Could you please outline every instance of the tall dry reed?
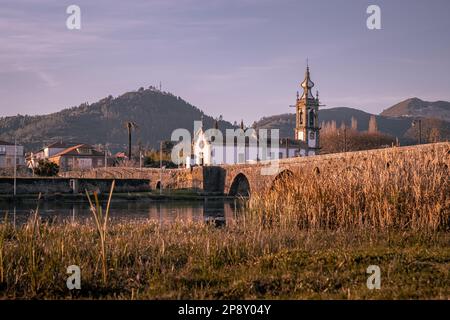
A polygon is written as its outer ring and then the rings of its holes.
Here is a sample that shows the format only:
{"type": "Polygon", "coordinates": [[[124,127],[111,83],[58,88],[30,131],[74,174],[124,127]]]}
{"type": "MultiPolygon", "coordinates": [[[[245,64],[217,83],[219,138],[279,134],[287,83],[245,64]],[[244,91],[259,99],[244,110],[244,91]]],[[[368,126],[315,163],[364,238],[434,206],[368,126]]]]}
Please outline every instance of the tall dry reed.
{"type": "Polygon", "coordinates": [[[449,178],[449,148],[435,147],[426,153],[417,151],[400,153],[395,148],[367,155],[365,159],[357,158],[350,154],[343,159],[325,164],[321,167],[305,168],[297,172],[288,172],[276,179],[271,189],[264,193],[253,195],[249,202],[249,217],[266,226],[277,225],[284,227],[347,229],[351,228],[390,229],[433,230],[449,228],[450,199],[449,178]]]}
{"type": "Polygon", "coordinates": [[[89,202],[91,212],[92,212],[96,226],[96,229],[100,239],[100,256],[102,264],[102,278],[105,285],[107,281],[108,268],[107,263],[106,243],[107,237],[107,225],[109,217],[110,207],[113,193],[115,185],[115,180],[113,180],[112,183],[105,212],[105,215],[103,215],[103,210],[98,198],[98,194],[94,191],[94,197],[95,205],[92,200],[87,190],[85,192],[89,202]]]}

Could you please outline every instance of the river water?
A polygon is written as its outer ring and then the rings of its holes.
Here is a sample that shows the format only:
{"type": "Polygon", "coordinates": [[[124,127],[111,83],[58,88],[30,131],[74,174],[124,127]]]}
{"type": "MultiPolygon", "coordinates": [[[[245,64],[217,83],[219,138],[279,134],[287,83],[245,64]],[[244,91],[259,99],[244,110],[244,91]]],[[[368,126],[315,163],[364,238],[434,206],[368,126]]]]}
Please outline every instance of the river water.
{"type": "MultiPolygon", "coordinates": [[[[115,201],[111,202],[110,215],[112,221],[141,220],[152,220],[162,223],[169,223],[180,220],[192,222],[209,221],[213,222],[218,226],[226,224],[230,219],[234,219],[242,208],[242,201],[236,200],[207,200],[185,201],[178,200],[174,201],[115,201]]],[[[41,201],[39,205],[39,215],[43,221],[57,222],[70,221],[82,221],[93,217],[88,203],[82,202],[41,201]]],[[[8,219],[11,223],[21,224],[27,221],[30,216],[36,209],[36,201],[23,201],[19,203],[0,203],[0,217],[2,221],[7,213],[8,219]]],[[[106,203],[102,203],[103,210],[106,206],[106,203]]]]}

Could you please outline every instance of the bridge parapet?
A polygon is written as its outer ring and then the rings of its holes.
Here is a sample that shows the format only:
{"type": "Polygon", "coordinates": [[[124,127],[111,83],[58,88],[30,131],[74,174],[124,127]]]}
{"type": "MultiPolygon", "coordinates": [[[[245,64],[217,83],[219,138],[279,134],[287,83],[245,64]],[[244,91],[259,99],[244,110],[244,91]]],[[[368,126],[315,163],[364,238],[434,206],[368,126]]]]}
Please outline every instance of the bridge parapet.
{"type": "Polygon", "coordinates": [[[274,182],[284,171],[296,175],[308,172],[313,172],[323,174],[345,170],[357,170],[362,172],[372,164],[374,160],[379,161],[384,161],[388,164],[393,158],[405,153],[415,157],[419,157],[430,152],[446,152],[450,155],[450,143],[444,142],[417,146],[399,147],[362,151],[283,159],[278,160],[278,169],[275,174],[269,175],[261,174],[263,169],[269,166],[271,162],[263,162],[231,165],[194,167],[187,169],[165,169],[161,171],[157,168],[99,168],[88,171],[71,172],[63,173],[63,177],[86,178],[144,179],[149,179],[151,189],[156,189],[159,181],[163,188],[178,189],[192,189],[207,193],[210,192],[231,195],[243,194],[244,195],[263,191],[272,186],[274,182]]]}

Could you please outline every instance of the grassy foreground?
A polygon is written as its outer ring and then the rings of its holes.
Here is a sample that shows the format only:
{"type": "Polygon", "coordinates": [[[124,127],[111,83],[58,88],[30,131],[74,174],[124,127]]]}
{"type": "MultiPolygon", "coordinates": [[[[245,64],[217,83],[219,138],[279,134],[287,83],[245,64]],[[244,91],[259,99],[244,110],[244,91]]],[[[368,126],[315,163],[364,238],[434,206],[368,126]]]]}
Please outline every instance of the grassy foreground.
{"type": "Polygon", "coordinates": [[[338,299],[450,299],[450,231],[449,147],[442,146],[425,153],[398,154],[394,152],[373,154],[362,163],[352,163],[351,158],[336,164],[334,168],[283,175],[267,193],[253,195],[242,215],[219,229],[210,224],[179,221],[173,224],[160,225],[150,221],[110,223],[98,208],[91,221],[50,224],[41,222],[36,212],[25,225],[15,227],[7,222],[0,224],[0,298],[100,298],[123,299],[338,299]],[[81,290],[68,291],[66,268],[77,264],[81,270],[81,290]],[[381,289],[369,290],[366,285],[367,278],[366,269],[371,265],[378,265],[381,271],[381,289]]]}
{"type": "Polygon", "coordinates": [[[293,230],[281,232],[271,229],[234,225],[219,229],[206,225],[181,223],[163,227],[150,222],[115,224],[110,226],[106,243],[107,272],[105,282],[102,273],[100,247],[95,225],[91,222],[87,224],[39,225],[33,237],[30,225],[14,230],[12,226],[1,228],[4,235],[0,297],[5,298],[72,298],[171,299],[187,298],[192,299],[301,298],[328,298],[339,299],[380,298],[386,299],[421,298],[450,299],[450,235],[444,232],[431,233],[389,232],[378,233],[364,232],[312,232],[293,230]],[[74,264],[81,267],[81,291],[71,293],[66,286],[66,267],[74,264]],[[369,290],[366,286],[366,268],[370,265],[378,265],[381,269],[381,290],[369,290]]]}

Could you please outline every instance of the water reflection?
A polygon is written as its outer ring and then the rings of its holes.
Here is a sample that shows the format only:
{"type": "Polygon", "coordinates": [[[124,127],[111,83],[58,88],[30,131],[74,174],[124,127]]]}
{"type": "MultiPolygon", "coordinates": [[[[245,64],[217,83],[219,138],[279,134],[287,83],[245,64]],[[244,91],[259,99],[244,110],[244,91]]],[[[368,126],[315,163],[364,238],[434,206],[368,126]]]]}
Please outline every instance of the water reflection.
{"type": "MultiPolygon", "coordinates": [[[[148,219],[159,222],[160,224],[171,223],[175,221],[196,222],[202,221],[214,224],[219,227],[235,219],[237,215],[242,210],[243,204],[242,200],[216,200],[206,199],[203,201],[115,201],[111,203],[110,216],[112,221],[143,220],[148,219]]],[[[65,221],[82,221],[86,219],[90,219],[92,215],[86,202],[79,202],[41,201],[39,208],[39,214],[42,220],[55,223],[65,221]]],[[[3,218],[7,212],[10,222],[20,224],[26,222],[34,210],[36,210],[36,202],[31,201],[29,202],[24,201],[16,204],[10,203],[0,203],[0,214],[3,218]]],[[[106,203],[103,203],[103,209],[106,203]]]]}

